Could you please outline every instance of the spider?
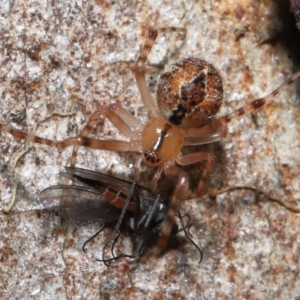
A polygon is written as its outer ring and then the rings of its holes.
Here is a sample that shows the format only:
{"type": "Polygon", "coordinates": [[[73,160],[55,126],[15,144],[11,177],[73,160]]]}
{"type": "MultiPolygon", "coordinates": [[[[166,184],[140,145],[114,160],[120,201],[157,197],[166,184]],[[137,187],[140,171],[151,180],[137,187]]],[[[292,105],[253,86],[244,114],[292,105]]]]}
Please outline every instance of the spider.
{"type": "MultiPolygon", "coordinates": [[[[161,196],[138,184],[119,178],[102,173],[78,168],[66,167],[66,172],[59,174],[75,183],[72,185],[59,185],[51,186],[42,191],[40,198],[42,204],[46,210],[58,210],[66,213],[69,219],[73,221],[76,225],[80,225],[84,223],[99,222],[102,226],[98,231],[83,244],[82,250],[86,253],[86,245],[99,234],[107,228],[112,228],[111,234],[104,245],[102,251],[102,258],[96,259],[107,265],[110,261],[125,257],[133,258],[136,260],[146,252],[147,247],[151,247],[157,238],[159,232],[165,218],[167,209],[167,202],[161,196]],[[132,238],[135,246],[132,254],[128,254],[122,253],[116,256],[114,250],[121,233],[132,238]],[[106,249],[110,246],[111,257],[106,259],[106,249]]],[[[172,226],[171,235],[173,238],[183,229],[185,238],[191,241],[198,251],[200,255],[200,263],[202,259],[202,252],[198,245],[193,241],[189,231],[192,225],[189,215],[182,216],[178,210],[177,216],[181,224],[181,230],[175,222],[172,226]],[[183,217],[187,217],[187,225],[183,224],[183,217]]]]}
{"type": "Polygon", "coordinates": [[[186,37],[186,28],[165,27],[156,29],[149,29],[146,41],[136,61],[131,67],[136,79],[142,100],[149,111],[149,121],[144,125],[130,113],[117,104],[111,104],[93,113],[83,130],[76,136],[60,141],[55,141],[39,137],[10,128],[4,125],[0,125],[0,130],[7,132],[18,138],[62,149],[72,145],[74,148],[71,160],[71,166],[75,165],[76,154],[79,146],[84,146],[96,149],[125,152],[137,152],[141,153],[134,166],[134,176],[135,182],[139,182],[140,172],[140,165],[142,161],[147,165],[158,168],[151,182],[151,189],[155,191],[158,180],[163,172],[168,176],[177,178],[177,182],[169,201],[167,216],[162,227],[157,246],[151,251],[151,255],[156,254],[166,246],[180,202],[183,198],[188,186],[189,176],[180,166],[203,162],[203,172],[197,188],[197,194],[200,198],[204,193],[209,176],[213,169],[215,160],[214,155],[208,152],[195,152],[182,156],[181,149],[186,146],[206,144],[221,140],[227,136],[227,124],[232,120],[254,111],[264,106],[268,99],[276,95],[296,80],[300,75],[300,70],[279,87],[264,97],[256,99],[246,106],[224,116],[215,117],[222,104],[223,92],[223,85],[221,75],[213,65],[204,60],[193,57],[183,58],[174,63],[160,77],[157,84],[156,102],[149,91],[146,84],[147,61],[148,55],[158,35],[167,32],[178,32],[182,37],[186,37]],[[100,117],[105,117],[122,133],[127,137],[129,141],[109,140],[100,140],[87,137],[93,126],[98,122],[100,117]]]}

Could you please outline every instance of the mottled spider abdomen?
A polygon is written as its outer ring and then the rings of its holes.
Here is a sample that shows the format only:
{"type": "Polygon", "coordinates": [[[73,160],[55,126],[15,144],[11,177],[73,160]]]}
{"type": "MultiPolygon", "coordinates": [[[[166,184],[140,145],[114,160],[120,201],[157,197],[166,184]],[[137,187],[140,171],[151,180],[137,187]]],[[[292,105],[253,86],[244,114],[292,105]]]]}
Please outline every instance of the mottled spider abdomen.
{"type": "Polygon", "coordinates": [[[209,63],[200,59],[191,57],[182,59],[170,66],[168,71],[162,74],[158,82],[157,89],[157,102],[163,117],[171,123],[182,128],[201,127],[213,116],[217,113],[222,103],[223,91],[223,86],[222,79],[217,69],[209,63]]]}

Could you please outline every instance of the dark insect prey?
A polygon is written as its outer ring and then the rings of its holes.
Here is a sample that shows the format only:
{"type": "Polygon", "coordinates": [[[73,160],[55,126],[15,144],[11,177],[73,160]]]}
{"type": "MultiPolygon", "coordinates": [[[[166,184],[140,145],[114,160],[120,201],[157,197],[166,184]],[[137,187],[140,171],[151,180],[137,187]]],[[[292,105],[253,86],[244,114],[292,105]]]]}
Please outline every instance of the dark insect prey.
{"type": "MultiPolygon", "coordinates": [[[[57,185],[49,187],[42,191],[40,198],[44,207],[48,210],[62,209],[77,226],[84,223],[97,222],[101,224],[101,228],[90,238],[85,242],[82,248],[85,253],[88,243],[104,230],[110,228],[111,232],[102,249],[102,256],[96,260],[104,262],[107,265],[110,261],[125,257],[132,258],[136,260],[143,256],[149,248],[155,245],[160,233],[162,225],[166,220],[168,208],[168,203],[161,196],[138,184],[109,175],[79,168],[66,167],[66,172],[60,175],[71,180],[75,184],[71,185],[57,185]],[[125,253],[115,254],[115,247],[121,234],[128,236],[132,239],[133,245],[132,253],[125,253]],[[106,257],[108,251],[111,255],[106,257]]],[[[180,226],[175,223],[170,224],[171,228],[170,239],[176,236],[178,232],[184,231],[185,238],[192,242],[195,246],[200,255],[200,262],[202,259],[202,252],[198,245],[193,241],[189,230],[192,225],[188,215],[182,216],[179,210],[176,214],[180,222],[180,226]],[[184,226],[183,219],[186,217],[188,221],[184,226]]]]}

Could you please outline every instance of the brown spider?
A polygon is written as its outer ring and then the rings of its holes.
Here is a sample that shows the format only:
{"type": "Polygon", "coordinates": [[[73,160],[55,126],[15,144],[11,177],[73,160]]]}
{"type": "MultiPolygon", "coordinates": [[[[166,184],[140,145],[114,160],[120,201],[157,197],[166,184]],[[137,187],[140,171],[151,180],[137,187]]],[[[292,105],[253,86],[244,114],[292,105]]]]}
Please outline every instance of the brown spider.
{"type": "Polygon", "coordinates": [[[278,94],[280,90],[286,88],[300,76],[300,71],[296,73],[282,85],[265,97],[254,100],[248,105],[222,117],[215,116],[221,106],[223,94],[223,88],[222,79],[217,69],[211,64],[202,59],[191,57],[182,59],[171,65],[167,71],[161,75],[157,85],[157,103],[153,98],[147,87],[145,78],[148,55],[158,35],[167,32],[177,32],[185,36],[186,28],[165,27],[157,29],[150,29],[145,43],[137,60],[131,68],[135,75],[142,99],[149,112],[149,120],[145,125],[135,118],[132,114],[116,104],[111,104],[99,110],[92,114],[87,124],[77,136],[60,141],[55,141],[39,137],[10,128],[4,125],[0,125],[0,130],[8,132],[14,136],[32,142],[44,144],[61,149],[72,145],[74,148],[70,165],[75,166],[75,158],[79,146],[84,146],[92,148],[114,151],[137,152],[141,153],[134,166],[135,182],[139,181],[140,165],[142,161],[151,166],[158,168],[152,180],[151,187],[154,191],[163,170],[167,176],[177,177],[177,183],[169,201],[169,207],[165,222],[162,227],[158,245],[149,255],[156,254],[166,245],[179,204],[188,186],[189,179],[187,173],[175,164],[187,165],[199,162],[204,162],[203,173],[197,189],[198,196],[203,196],[209,175],[213,169],[215,159],[213,154],[206,152],[195,152],[182,156],[181,150],[184,146],[205,144],[220,140],[227,136],[227,124],[233,119],[254,111],[264,105],[268,99],[278,94]],[[99,120],[102,115],[114,124],[130,141],[108,140],[100,140],[87,137],[92,128],[99,120]]]}

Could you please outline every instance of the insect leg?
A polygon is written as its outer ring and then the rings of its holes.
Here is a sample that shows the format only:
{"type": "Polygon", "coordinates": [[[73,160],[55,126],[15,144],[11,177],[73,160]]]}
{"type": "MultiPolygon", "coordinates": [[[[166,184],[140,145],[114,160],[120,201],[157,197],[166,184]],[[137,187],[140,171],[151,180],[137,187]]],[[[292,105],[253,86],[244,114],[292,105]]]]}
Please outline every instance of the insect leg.
{"type": "MultiPolygon", "coordinates": [[[[113,229],[113,230],[109,238],[105,244],[103,248],[103,252],[101,261],[105,262],[103,263],[110,261],[111,259],[108,260],[104,258],[105,250],[108,245],[114,238],[115,241],[116,237],[116,232],[119,236],[120,233],[119,232],[120,227],[128,207],[129,203],[136,188],[136,184],[134,182],[131,187],[126,200],[123,208],[122,209],[120,216],[117,223],[113,229]]],[[[116,242],[114,242],[111,250],[113,251],[114,246],[116,242]]],[[[130,257],[129,254],[128,257],[130,257]]]]}
{"type": "Polygon", "coordinates": [[[147,235],[147,230],[148,232],[149,225],[153,218],[154,214],[161,199],[161,197],[162,196],[158,195],[157,196],[154,203],[151,207],[150,211],[143,227],[141,234],[139,234],[140,236],[136,245],[136,248],[133,255],[136,259],[138,258],[140,254],[145,240],[145,236],[147,235]]]}
{"type": "Polygon", "coordinates": [[[185,215],[188,217],[188,224],[185,226],[183,223],[183,217],[180,212],[179,210],[177,214],[179,219],[182,226],[182,231],[183,229],[186,238],[195,246],[198,251],[200,255],[199,263],[201,263],[201,262],[203,258],[203,254],[201,248],[196,244],[192,238],[192,237],[189,231],[192,225],[192,223],[190,221],[190,217],[189,215],[185,215]]]}
{"type": "Polygon", "coordinates": [[[86,241],[84,243],[82,247],[82,250],[85,254],[86,252],[86,248],[85,248],[87,244],[102,232],[106,227],[105,225],[103,226],[102,226],[100,230],[99,230],[86,241]]]}

